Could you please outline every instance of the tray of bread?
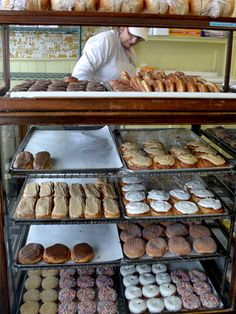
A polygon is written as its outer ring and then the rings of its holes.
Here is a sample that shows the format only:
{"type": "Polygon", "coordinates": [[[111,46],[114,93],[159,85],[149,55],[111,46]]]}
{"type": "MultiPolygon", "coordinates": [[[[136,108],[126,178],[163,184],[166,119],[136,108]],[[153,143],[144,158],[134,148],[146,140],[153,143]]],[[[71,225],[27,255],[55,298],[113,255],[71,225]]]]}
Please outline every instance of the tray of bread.
{"type": "Polygon", "coordinates": [[[190,172],[221,171],[232,169],[234,166],[233,162],[229,160],[189,129],[177,128],[179,129],[128,129],[114,130],[120,154],[124,164],[126,165],[125,172],[134,173],[145,172],[152,173],[190,172]]]}
{"type": "Polygon", "coordinates": [[[123,257],[122,249],[119,240],[119,236],[116,224],[109,224],[103,225],[99,224],[93,225],[79,225],[31,225],[26,239],[23,239],[15,259],[15,266],[22,269],[33,268],[31,267],[38,268],[61,267],[85,265],[114,264],[118,264],[123,257]]]}
{"type": "Polygon", "coordinates": [[[225,203],[203,179],[197,175],[192,175],[173,176],[159,175],[158,177],[154,176],[133,176],[121,177],[119,184],[119,190],[120,198],[122,201],[122,209],[124,218],[128,220],[137,221],[141,219],[150,220],[158,220],[173,221],[181,219],[182,220],[216,219],[223,218],[230,215],[231,211],[225,203]]]}
{"type": "Polygon", "coordinates": [[[106,266],[58,269],[54,268],[50,269],[44,269],[28,270],[25,276],[22,288],[20,300],[16,314],[25,313],[52,313],[50,314],[63,313],[71,314],[80,313],[98,313],[104,313],[104,308],[110,313],[118,313],[125,313],[124,310],[125,305],[120,280],[119,269],[108,265],[106,266]]]}
{"type": "Polygon", "coordinates": [[[186,263],[177,262],[175,263],[163,263],[143,264],[123,266],[120,269],[123,291],[125,297],[128,313],[167,313],[171,312],[184,313],[187,311],[198,311],[222,309],[224,305],[211,281],[211,278],[205,270],[202,264],[196,261],[190,262],[186,263]]]}
{"type": "Polygon", "coordinates": [[[119,171],[123,167],[112,132],[108,126],[89,126],[75,127],[71,126],[65,127],[44,127],[33,126],[29,130],[25,137],[19,146],[13,159],[10,166],[10,170],[15,173],[21,174],[38,173],[73,173],[77,172],[86,173],[106,173],[119,171]]]}
{"type": "Polygon", "coordinates": [[[125,262],[131,263],[150,262],[158,258],[161,261],[175,261],[180,259],[187,260],[199,260],[216,259],[225,254],[225,250],[214,234],[204,221],[200,222],[193,222],[189,223],[179,222],[153,222],[127,223],[123,222],[118,224],[125,262]]]}
{"type": "Polygon", "coordinates": [[[60,223],[107,223],[118,221],[121,215],[120,210],[122,205],[118,196],[118,188],[115,178],[94,178],[90,177],[88,178],[47,179],[43,178],[27,178],[24,183],[15,204],[15,210],[13,210],[12,219],[18,223],[36,224],[41,223],[45,224],[60,223]]]}
{"type": "Polygon", "coordinates": [[[202,130],[202,134],[209,138],[211,140],[217,145],[227,152],[236,159],[236,130],[234,129],[230,129],[220,126],[216,126],[218,127],[211,128],[204,130],[202,130]]]}

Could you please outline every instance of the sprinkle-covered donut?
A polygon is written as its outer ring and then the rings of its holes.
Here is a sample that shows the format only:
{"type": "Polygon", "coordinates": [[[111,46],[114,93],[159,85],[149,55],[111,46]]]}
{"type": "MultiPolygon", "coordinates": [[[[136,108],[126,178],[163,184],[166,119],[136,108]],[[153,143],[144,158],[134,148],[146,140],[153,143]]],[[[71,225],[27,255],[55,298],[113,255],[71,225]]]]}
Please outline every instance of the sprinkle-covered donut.
{"type": "Polygon", "coordinates": [[[220,303],[219,298],[215,295],[211,293],[204,293],[206,294],[201,294],[200,296],[200,300],[203,306],[207,308],[214,308],[218,307],[220,303]]]}
{"type": "Polygon", "coordinates": [[[139,281],[142,286],[143,286],[155,283],[155,278],[153,274],[149,273],[144,273],[139,276],[139,281]]]}
{"type": "Polygon", "coordinates": [[[112,287],[114,284],[113,279],[111,277],[104,275],[99,275],[96,279],[96,284],[99,289],[103,287],[112,287]]]}
{"type": "Polygon", "coordinates": [[[160,285],[159,290],[160,288],[160,292],[163,297],[171,296],[171,295],[175,294],[176,290],[176,289],[175,285],[174,285],[170,283],[167,283],[160,285]]]}
{"type": "MultiPolygon", "coordinates": [[[[117,314],[118,312],[118,310],[117,303],[106,300],[102,300],[104,301],[99,301],[97,305],[97,313],[100,314],[117,314]]],[[[87,314],[87,312],[85,313],[87,314]]]]}
{"type": "Polygon", "coordinates": [[[58,314],[68,314],[68,313],[72,314],[76,314],[77,312],[77,303],[75,302],[69,302],[65,301],[67,302],[61,302],[58,307],[58,314]]]}
{"type": "Polygon", "coordinates": [[[190,282],[179,281],[176,285],[177,286],[177,290],[178,294],[182,296],[186,296],[190,295],[194,293],[194,289],[190,282]]]}
{"type": "Polygon", "coordinates": [[[160,273],[156,274],[156,281],[158,285],[161,285],[165,283],[171,283],[171,278],[169,274],[167,273],[160,273]]]}
{"type": "Polygon", "coordinates": [[[122,276],[130,275],[134,274],[136,270],[134,265],[130,265],[128,266],[121,266],[120,268],[120,272],[122,276]]]}
{"type": "Polygon", "coordinates": [[[93,301],[89,300],[91,301],[79,302],[78,303],[78,314],[85,314],[83,313],[90,314],[96,314],[96,310],[97,306],[96,305],[96,301],[93,301]]]}
{"type": "Polygon", "coordinates": [[[64,288],[60,290],[58,295],[58,299],[60,302],[67,301],[74,301],[76,297],[76,291],[74,289],[68,288],[64,288]]]}
{"type": "Polygon", "coordinates": [[[167,266],[165,264],[161,263],[156,263],[152,265],[152,271],[154,274],[163,273],[167,271],[167,266]]]}
{"type": "Polygon", "coordinates": [[[192,310],[197,309],[201,306],[201,303],[199,297],[194,294],[189,294],[191,295],[183,296],[182,295],[182,300],[183,306],[184,308],[192,310]]]}
{"type": "Polygon", "coordinates": [[[147,303],[148,311],[151,313],[161,313],[164,309],[165,306],[163,300],[159,298],[151,298],[149,299],[148,299],[146,303],[147,303]]]}
{"type": "Polygon", "coordinates": [[[78,276],[79,275],[84,276],[84,275],[88,276],[92,276],[95,272],[95,268],[91,267],[85,267],[77,269],[78,276]]]}
{"type": "Polygon", "coordinates": [[[63,276],[65,277],[61,277],[59,281],[59,287],[62,288],[74,288],[76,286],[76,282],[75,278],[74,278],[71,276],[63,276]]]}
{"type": "Polygon", "coordinates": [[[182,281],[186,282],[190,281],[190,279],[186,272],[180,269],[176,270],[171,272],[171,277],[172,281],[176,284],[179,282],[183,282],[182,281]]]}
{"type": "Polygon", "coordinates": [[[125,289],[125,296],[127,300],[130,300],[142,297],[142,292],[141,288],[140,288],[136,286],[130,286],[125,289]]]}
{"type": "Polygon", "coordinates": [[[171,295],[173,296],[169,296],[165,298],[164,297],[164,302],[165,306],[168,311],[176,312],[180,310],[182,307],[182,303],[181,298],[171,295]]]}
{"type": "Polygon", "coordinates": [[[86,288],[82,289],[79,289],[77,292],[77,297],[79,301],[84,302],[82,301],[87,301],[94,300],[96,295],[95,290],[92,288],[86,288]]]}
{"type": "Polygon", "coordinates": [[[143,296],[146,298],[153,298],[159,296],[160,292],[160,291],[157,285],[153,284],[151,284],[143,286],[142,291],[143,296]]]}
{"type": "Polygon", "coordinates": [[[206,277],[205,273],[196,269],[193,269],[189,271],[189,275],[190,279],[192,282],[203,281],[207,281],[207,277],[206,277]]]}
{"type": "Polygon", "coordinates": [[[84,275],[85,276],[81,276],[77,278],[77,286],[81,288],[87,288],[92,287],[90,288],[94,287],[95,283],[95,279],[93,277],[84,275]]]}
{"type": "Polygon", "coordinates": [[[146,273],[150,273],[151,271],[151,266],[146,264],[138,264],[136,267],[136,271],[140,274],[146,273]]]}
{"type": "Polygon", "coordinates": [[[109,300],[115,302],[117,299],[117,293],[114,288],[109,287],[105,286],[107,287],[101,287],[103,288],[99,289],[98,294],[98,299],[101,300],[109,300]]]}
{"type": "Polygon", "coordinates": [[[139,284],[139,277],[135,275],[128,275],[123,278],[123,283],[125,287],[134,286],[139,284]]]}
{"type": "Polygon", "coordinates": [[[66,269],[61,269],[60,272],[60,277],[70,276],[74,276],[76,272],[76,269],[70,268],[66,269]]]}
{"type": "Polygon", "coordinates": [[[201,281],[196,281],[198,282],[194,282],[193,285],[195,293],[200,296],[202,294],[204,294],[208,292],[211,292],[211,287],[207,282],[201,281]]]}
{"type": "Polygon", "coordinates": [[[146,301],[140,298],[136,298],[138,299],[134,299],[130,301],[129,302],[129,309],[131,313],[138,314],[143,313],[147,310],[147,306],[146,301]]]}
{"type": "Polygon", "coordinates": [[[113,267],[108,265],[109,266],[98,266],[96,270],[97,275],[102,275],[113,276],[115,274],[114,269],[113,267]]]}

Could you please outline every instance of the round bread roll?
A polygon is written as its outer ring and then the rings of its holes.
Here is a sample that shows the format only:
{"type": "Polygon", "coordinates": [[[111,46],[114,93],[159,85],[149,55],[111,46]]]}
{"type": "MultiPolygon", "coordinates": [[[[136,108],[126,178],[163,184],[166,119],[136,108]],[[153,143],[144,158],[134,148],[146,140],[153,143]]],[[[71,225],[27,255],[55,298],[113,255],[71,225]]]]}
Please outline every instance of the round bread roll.
{"type": "Polygon", "coordinates": [[[168,1],[166,0],[162,1],[158,0],[144,0],[145,6],[148,13],[162,14],[166,14],[168,10],[168,1]]]}
{"type": "Polygon", "coordinates": [[[144,239],[148,240],[162,236],[163,232],[163,228],[161,226],[157,225],[151,225],[146,227],[145,227],[142,232],[143,236],[144,239]]]}
{"type": "Polygon", "coordinates": [[[166,235],[169,239],[170,238],[178,236],[187,236],[188,234],[188,230],[187,226],[181,223],[174,223],[168,226],[167,225],[166,231],[166,235]]]}
{"type": "Polygon", "coordinates": [[[76,262],[77,263],[84,263],[89,262],[94,258],[94,254],[93,249],[89,244],[85,243],[79,243],[74,246],[71,251],[71,256],[72,260],[76,262]]]}
{"type": "Polygon", "coordinates": [[[57,269],[46,269],[42,270],[42,277],[55,276],[57,276],[59,274],[59,270],[57,269]]]}
{"type": "Polygon", "coordinates": [[[135,237],[140,238],[141,236],[141,231],[140,227],[134,224],[128,224],[120,234],[120,239],[124,242],[128,241],[130,239],[135,237]]]}
{"type": "Polygon", "coordinates": [[[150,240],[149,240],[146,246],[146,251],[147,255],[151,256],[152,257],[160,257],[164,255],[166,253],[167,249],[167,244],[165,240],[163,238],[157,237],[158,238],[154,238],[150,240]]]}
{"type": "Polygon", "coordinates": [[[207,227],[200,225],[191,224],[189,227],[189,233],[191,237],[195,239],[205,237],[209,237],[211,236],[211,232],[210,231],[207,227]]]}
{"type": "Polygon", "coordinates": [[[23,314],[38,314],[39,310],[39,306],[38,302],[32,301],[28,301],[24,303],[23,303],[20,308],[20,313],[23,314]]]}
{"type": "Polygon", "coordinates": [[[53,276],[49,276],[45,278],[44,278],[42,282],[42,288],[45,289],[54,289],[58,287],[59,280],[57,280],[59,279],[53,276]]]}
{"type": "Polygon", "coordinates": [[[145,254],[146,248],[146,244],[144,240],[140,238],[131,238],[124,243],[123,249],[126,256],[132,259],[141,257],[145,254]]]}
{"type": "Polygon", "coordinates": [[[52,264],[58,264],[63,263],[69,260],[71,255],[70,251],[68,247],[62,244],[55,244],[45,249],[43,256],[43,260],[47,263],[52,264]]]}
{"type": "Polygon", "coordinates": [[[58,312],[58,306],[57,304],[53,302],[48,301],[46,302],[45,303],[41,305],[39,313],[42,314],[57,314],[58,312]]]}
{"type": "Polygon", "coordinates": [[[199,253],[203,254],[207,253],[211,254],[216,252],[217,248],[217,246],[215,240],[210,237],[205,237],[203,238],[195,239],[193,243],[193,247],[196,252],[199,253]]]}
{"type": "Polygon", "coordinates": [[[27,290],[32,289],[36,289],[40,287],[41,283],[41,277],[36,275],[31,275],[33,276],[28,277],[25,282],[25,287],[27,290]]]}
{"type": "Polygon", "coordinates": [[[36,302],[40,300],[40,293],[38,289],[32,289],[28,290],[28,291],[24,293],[23,297],[23,301],[25,302],[30,301],[34,301],[36,302]]]}
{"type": "Polygon", "coordinates": [[[47,290],[43,290],[40,294],[40,297],[43,303],[48,302],[56,302],[58,298],[58,295],[56,290],[52,289],[45,289],[47,290]]]}
{"type": "Polygon", "coordinates": [[[39,262],[42,259],[43,255],[44,249],[42,245],[37,243],[30,243],[28,244],[22,248],[20,250],[18,254],[18,260],[20,264],[35,264],[39,262]]]}
{"type": "Polygon", "coordinates": [[[180,236],[176,236],[178,237],[173,237],[169,239],[168,244],[170,252],[175,255],[180,256],[189,255],[191,252],[191,246],[189,242],[184,238],[180,236]]]}

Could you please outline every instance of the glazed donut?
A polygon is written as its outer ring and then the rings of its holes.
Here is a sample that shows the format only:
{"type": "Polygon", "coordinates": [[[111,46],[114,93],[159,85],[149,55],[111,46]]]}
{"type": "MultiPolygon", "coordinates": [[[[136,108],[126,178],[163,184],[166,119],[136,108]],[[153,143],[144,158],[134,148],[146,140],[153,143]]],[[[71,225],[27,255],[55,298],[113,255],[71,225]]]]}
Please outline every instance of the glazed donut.
{"type": "Polygon", "coordinates": [[[128,276],[124,276],[123,279],[123,283],[125,287],[134,286],[139,284],[139,277],[135,275],[126,275],[128,276]]]}
{"type": "Polygon", "coordinates": [[[120,268],[120,272],[122,276],[124,276],[131,275],[135,273],[135,267],[134,265],[131,265],[127,266],[121,266],[120,268]]]}
{"type": "Polygon", "coordinates": [[[175,312],[179,311],[182,307],[182,302],[180,297],[174,296],[169,296],[165,298],[164,297],[164,302],[165,306],[168,311],[175,312]]]}
{"type": "Polygon", "coordinates": [[[151,271],[151,266],[146,264],[138,264],[136,267],[136,271],[140,274],[146,273],[150,273],[151,271]]]}
{"type": "Polygon", "coordinates": [[[160,298],[151,298],[146,301],[148,309],[149,312],[152,313],[161,313],[164,309],[165,306],[163,300],[160,298]]]}
{"type": "Polygon", "coordinates": [[[160,285],[159,290],[160,288],[160,293],[163,297],[167,297],[172,295],[175,294],[176,290],[176,289],[175,285],[169,283],[165,283],[165,284],[160,285]]]}
{"type": "Polygon", "coordinates": [[[160,291],[157,285],[153,284],[149,284],[144,286],[143,285],[142,292],[143,296],[146,298],[153,298],[159,296],[160,292],[160,291]]]}
{"type": "Polygon", "coordinates": [[[152,272],[155,274],[161,273],[165,273],[167,270],[167,266],[165,264],[161,263],[156,263],[152,265],[152,272]]]}
{"type": "Polygon", "coordinates": [[[125,296],[127,300],[133,300],[131,299],[141,298],[142,296],[142,292],[141,288],[140,288],[136,286],[130,286],[125,289],[125,296]]]}
{"type": "Polygon", "coordinates": [[[136,298],[138,299],[134,299],[129,302],[129,309],[131,313],[136,314],[144,313],[147,309],[147,306],[146,301],[140,298],[136,298]]]}
{"type": "Polygon", "coordinates": [[[153,275],[150,273],[144,273],[139,276],[139,281],[142,286],[149,285],[155,283],[155,279],[154,275],[153,275]]]}
{"type": "Polygon", "coordinates": [[[171,283],[171,278],[169,274],[167,273],[160,273],[156,274],[156,281],[158,285],[161,285],[165,283],[171,283]]]}

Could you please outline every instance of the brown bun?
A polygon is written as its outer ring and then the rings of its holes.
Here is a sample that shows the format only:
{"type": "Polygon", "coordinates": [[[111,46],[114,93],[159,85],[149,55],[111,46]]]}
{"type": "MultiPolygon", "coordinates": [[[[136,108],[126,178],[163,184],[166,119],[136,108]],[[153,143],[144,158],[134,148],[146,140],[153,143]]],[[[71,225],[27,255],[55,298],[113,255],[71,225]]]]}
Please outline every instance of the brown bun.
{"type": "Polygon", "coordinates": [[[166,241],[162,238],[158,237],[156,238],[152,238],[154,239],[149,240],[146,246],[146,251],[147,255],[151,256],[152,257],[160,257],[164,255],[167,251],[168,249],[166,241]]]}
{"type": "Polygon", "coordinates": [[[48,247],[44,250],[43,259],[46,263],[53,264],[58,264],[63,263],[69,260],[71,255],[70,251],[68,247],[62,244],[55,244],[49,247],[48,247]]]}
{"type": "Polygon", "coordinates": [[[63,80],[64,80],[64,82],[70,83],[75,82],[79,82],[77,78],[72,76],[65,76],[63,80]]]}
{"type": "Polygon", "coordinates": [[[132,238],[125,242],[123,248],[124,254],[128,257],[132,259],[141,257],[145,254],[146,248],[146,244],[144,240],[140,238],[132,238]]]}
{"type": "Polygon", "coordinates": [[[189,242],[183,237],[179,236],[175,237],[170,238],[168,242],[169,250],[172,254],[179,256],[188,255],[191,253],[191,246],[189,242]]]}
{"type": "Polygon", "coordinates": [[[178,236],[187,236],[188,234],[188,230],[187,226],[181,223],[176,223],[172,224],[168,226],[167,225],[166,231],[166,235],[169,239],[170,238],[178,236]]]}
{"type": "Polygon", "coordinates": [[[132,238],[136,237],[140,238],[141,236],[141,230],[139,226],[134,224],[128,224],[123,230],[120,235],[120,239],[124,242],[125,242],[132,238]]]}
{"type": "Polygon", "coordinates": [[[211,236],[211,232],[210,231],[207,227],[200,225],[191,224],[189,227],[189,235],[193,238],[195,239],[205,237],[209,237],[211,236]]]}
{"type": "Polygon", "coordinates": [[[89,262],[94,258],[94,254],[93,249],[89,244],[85,243],[79,243],[74,246],[71,251],[71,256],[72,260],[76,262],[77,263],[84,263],[89,262]]]}
{"type": "Polygon", "coordinates": [[[49,10],[50,6],[50,0],[26,0],[26,10],[32,11],[36,11],[49,10]]]}
{"type": "Polygon", "coordinates": [[[176,88],[176,91],[179,92],[186,92],[186,86],[184,82],[184,80],[183,80],[179,77],[176,75],[174,75],[173,80],[175,84],[176,88]]]}
{"type": "Polygon", "coordinates": [[[18,260],[20,264],[35,264],[39,262],[42,258],[43,256],[44,248],[41,244],[35,243],[30,243],[28,244],[22,248],[20,250],[18,254],[18,260]]]}
{"type": "Polygon", "coordinates": [[[215,253],[217,249],[217,246],[215,240],[210,237],[205,237],[203,238],[195,239],[193,243],[193,247],[196,252],[199,253],[203,254],[206,253],[215,253]]]}
{"type": "Polygon", "coordinates": [[[163,234],[163,228],[161,226],[157,225],[151,225],[149,226],[148,226],[143,229],[142,234],[144,239],[148,240],[159,237],[163,234]]]}
{"type": "Polygon", "coordinates": [[[141,90],[145,92],[152,92],[152,87],[144,80],[142,80],[141,83],[141,87],[142,89],[141,90]]]}
{"type": "Polygon", "coordinates": [[[24,151],[17,154],[13,165],[13,168],[24,169],[32,169],[33,165],[33,157],[32,153],[31,153],[27,151],[24,151]]]}
{"type": "Polygon", "coordinates": [[[51,168],[52,162],[51,163],[50,153],[46,151],[42,151],[37,153],[36,153],[34,157],[33,168],[36,169],[47,169],[51,168]]]}

